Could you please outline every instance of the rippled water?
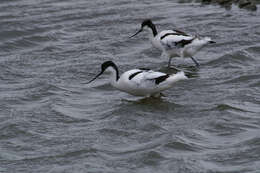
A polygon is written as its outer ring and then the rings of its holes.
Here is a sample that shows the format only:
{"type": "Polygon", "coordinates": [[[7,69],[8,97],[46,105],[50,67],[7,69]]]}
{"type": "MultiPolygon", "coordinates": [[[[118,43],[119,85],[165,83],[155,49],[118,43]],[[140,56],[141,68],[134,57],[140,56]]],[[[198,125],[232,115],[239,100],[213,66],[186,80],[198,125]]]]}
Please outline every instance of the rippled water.
{"type": "MultiPolygon", "coordinates": [[[[47,172],[51,173],[66,172],[112,172],[143,172],[221,173],[256,173],[260,171],[260,27],[260,13],[238,9],[235,5],[231,10],[227,11],[219,6],[203,6],[198,3],[177,3],[170,0],[114,1],[98,0],[94,1],[86,0],[71,1],[45,0],[4,0],[0,5],[0,173],[21,172],[47,172]],[[139,28],[141,20],[151,18],[157,25],[159,30],[171,28],[178,28],[190,33],[203,35],[211,37],[218,43],[203,50],[195,56],[201,65],[194,78],[177,83],[174,88],[163,93],[168,97],[160,99],[144,99],[127,95],[112,88],[104,76],[91,85],[83,84],[100,71],[100,64],[106,60],[114,60],[122,71],[138,67],[146,67],[165,70],[167,59],[159,59],[161,53],[151,47],[144,33],[132,39],[127,38],[139,28]]],[[[175,64],[192,70],[193,62],[189,59],[173,59],[175,64]]]]}

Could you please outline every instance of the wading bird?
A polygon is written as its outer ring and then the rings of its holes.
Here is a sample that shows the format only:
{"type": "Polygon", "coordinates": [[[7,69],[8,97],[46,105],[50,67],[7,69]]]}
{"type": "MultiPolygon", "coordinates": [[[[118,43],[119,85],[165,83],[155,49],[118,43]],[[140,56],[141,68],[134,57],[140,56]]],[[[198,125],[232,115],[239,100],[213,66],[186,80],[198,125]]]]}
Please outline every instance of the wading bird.
{"type": "Polygon", "coordinates": [[[110,84],[117,89],[135,96],[143,96],[148,97],[152,96],[153,97],[157,97],[161,96],[161,92],[170,88],[175,84],[175,82],[182,80],[187,79],[187,76],[183,73],[185,72],[179,72],[175,74],[172,74],[172,75],[160,72],[156,72],[148,69],[133,69],[125,72],[120,76],[119,77],[119,72],[117,66],[111,61],[105,61],[101,66],[101,72],[95,76],[92,80],[90,80],[87,84],[91,83],[93,81],[105,72],[105,71],[108,72],[110,80],[110,84]]]}
{"type": "Polygon", "coordinates": [[[183,57],[181,58],[187,57],[191,58],[196,65],[197,66],[199,66],[199,64],[193,57],[196,53],[206,45],[210,43],[216,43],[210,39],[212,38],[206,37],[202,37],[189,35],[184,32],[177,30],[164,30],[158,33],[156,27],[150,19],[149,19],[142,21],[141,27],[135,34],[130,37],[131,38],[135,36],[139,33],[145,30],[148,30],[150,34],[149,37],[150,41],[154,47],[159,48],[162,52],[161,56],[166,55],[169,59],[168,63],[168,67],[170,67],[172,58],[178,56],[183,57]]]}

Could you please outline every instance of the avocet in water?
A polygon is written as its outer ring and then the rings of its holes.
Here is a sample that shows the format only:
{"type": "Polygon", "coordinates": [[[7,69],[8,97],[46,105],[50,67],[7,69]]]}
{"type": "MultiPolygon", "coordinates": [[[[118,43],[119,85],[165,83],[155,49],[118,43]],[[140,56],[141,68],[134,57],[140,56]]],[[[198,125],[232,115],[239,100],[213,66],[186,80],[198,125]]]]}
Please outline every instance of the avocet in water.
{"type": "Polygon", "coordinates": [[[165,30],[158,33],[156,27],[150,19],[149,19],[142,21],[141,27],[135,34],[130,37],[133,37],[144,30],[148,30],[150,34],[149,38],[153,46],[161,50],[162,52],[162,56],[164,55],[168,57],[169,59],[168,63],[168,67],[170,67],[172,58],[178,56],[183,57],[181,58],[187,57],[191,58],[196,65],[197,66],[199,66],[199,64],[193,57],[196,53],[206,45],[210,43],[216,43],[210,39],[212,38],[206,37],[202,37],[189,35],[184,32],[177,30],[165,30]]]}
{"type": "Polygon", "coordinates": [[[165,73],[160,72],[156,72],[148,69],[133,69],[125,72],[120,76],[119,77],[119,72],[117,66],[111,61],[105,61],[101,66],[101,72],[98,74],[91,80],[86,84],[88,84],[92,82],[106,71],[109,75],[111,85],[119,90],[130,94],[136,96],[143,96],[148,97],[152,96],[153,97],[157,97],[161,96],[161,92],[170,88],[175,84],[175,82],[182,80],[187,79],[187,76],[183,73],[185,72],[179,72],[175,74],[170,75],[165,73]]]}

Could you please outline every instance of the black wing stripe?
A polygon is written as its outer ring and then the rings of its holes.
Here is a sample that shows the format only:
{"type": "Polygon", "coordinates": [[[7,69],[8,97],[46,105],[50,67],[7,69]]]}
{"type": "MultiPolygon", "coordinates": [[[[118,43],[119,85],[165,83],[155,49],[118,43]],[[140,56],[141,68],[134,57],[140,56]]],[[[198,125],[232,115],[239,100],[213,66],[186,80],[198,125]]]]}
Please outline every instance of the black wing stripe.
{"type": "Polygon", "coordinates": [[[187,36],[191,36],[186,33],[182,31],[175,29],[172,30],[180,34],[180,35],[187,36]]]}
{"type": "Polygon", "coordinates": [[[166,79],[171,75],[167,74],[166,75],[158,77],[159,78],[155,78],[155,84],[157,84],[157,85],[166,80],[166,79]]]}
{"type": "Polygon", "coordinates": [[[183,47],[191,43],[194,39],[190,39],[192,40],[182,40],[178,42],[175,43],[175,46],[183,47]]]}
{"type": "Polygon", "coordinates": [[[138,69],[144,71],[148,71],[152,69],[147,68],[138,68],[138,69]]]}
{"type": "Polygon", "coordinates": [[[172,30],[176,32],[172,33],[167,33],[161,36],[160,40],[161,38],[161,40],[170,35],[184,36],[190,36],[185,33],[181,31],[176,30],[172,30]]]}
{"type": "Polygon", "coordinates": [[[161,40],[170,35],[181,35],[177,33],[165,33],[167,34],[162,35],[160,39],[161,39],[161,40]]]}
{"type": "Polygon", "coordinates": [[[143,71],[139,71],[137,72],[136,72],[132,74],[129,76],[129,80],[130,80],[140,73],[144,72],[143,71]]]}

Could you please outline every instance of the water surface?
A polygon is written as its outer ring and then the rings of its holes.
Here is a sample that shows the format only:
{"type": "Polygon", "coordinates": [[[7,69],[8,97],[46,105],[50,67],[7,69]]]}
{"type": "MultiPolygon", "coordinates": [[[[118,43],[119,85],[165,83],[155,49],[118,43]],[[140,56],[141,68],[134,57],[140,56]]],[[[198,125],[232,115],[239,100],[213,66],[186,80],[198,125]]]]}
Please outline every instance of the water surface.
{"type": "MultiPolygon", "coordinates": [[[[0,5],[0,131],[0,173],[21,172],[47,172],[52,173],[69,172],[89,172],[93,173],[108,172],[139,172],[170,173],[174,172],[191,173],[252,173],[260,172],[260,59],[260,13],[238,9],[235,5],[229,12],[219,6],[203,6],[198,3],[179,3],[168,0],[116,1],[97,0],[93,1],[80,0],[76,1],[38,0],[15,0],[11,1],[2,1],[0,5]],[[91,85],[83,84],[99,72],[102,61],[113,60],[119,67],[121,72],[138,67],[148,67],[156,70],[165,69],[167,59],[160,59],[160,52],[152,48],[147,39],[146,34],[143,33],[132,39],[127,38],[140,27],[141,20],[151,18],[160,30],[164,29],[177,28],[193,34],[198,34],[211,37],[218,43],[204,49],[194,57],[202,64],[192,79],[180,82],[164,93],[167,97],[160,99],[143,99],[120,92],[112,88],[104,76],[91,85]]],[[[175,64],[185,69],[194,70],[191,59],[173,59],[175,64]]]]}

